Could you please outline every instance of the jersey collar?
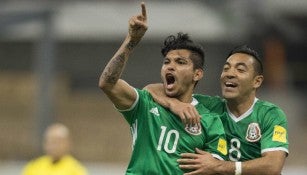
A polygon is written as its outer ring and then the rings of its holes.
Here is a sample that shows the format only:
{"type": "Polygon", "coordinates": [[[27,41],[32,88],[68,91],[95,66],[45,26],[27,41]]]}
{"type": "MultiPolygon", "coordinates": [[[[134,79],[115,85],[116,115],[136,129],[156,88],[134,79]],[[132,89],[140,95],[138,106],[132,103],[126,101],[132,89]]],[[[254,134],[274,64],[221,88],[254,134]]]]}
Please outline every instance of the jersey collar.
{"type": "Polygon", "coordinates": [[[232,113],[230,111],[227,105],[226,106],[228,115],[232,118],[231,119],[235,121],[236,122],[238,122],[249,116],[253,111],[253,108],[255,104],[258,100],[258,98],[255,98],[253,103],[252,105],[246,112],[241,115],[242,116],[237,117],[232,113]]]}
{"type": "Polygon", "coordinates": [[[195,106],[199,103],[198,100],[193,97],[192,96],[192,100],[191,105],[195,106]]]}

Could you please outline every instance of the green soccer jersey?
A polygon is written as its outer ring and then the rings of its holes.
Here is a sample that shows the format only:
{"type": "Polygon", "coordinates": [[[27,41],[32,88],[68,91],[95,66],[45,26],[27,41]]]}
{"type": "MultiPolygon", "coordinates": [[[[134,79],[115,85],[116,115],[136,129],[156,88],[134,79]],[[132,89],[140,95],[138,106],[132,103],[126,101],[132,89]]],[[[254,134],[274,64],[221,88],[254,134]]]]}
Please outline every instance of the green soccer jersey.
{"type": "Polygon", "coordinates": [[[130,126],[133,139],[133,150],[130,162],[126,172],[127,175],[143,175],[147,174],[154,175],[162,174],[177,175],[185,173],[179,167],[177,161],[181,153],[194,152],[196,147],[207,151],[218,158],[226,158],[227,148],[224,130],[219,115],[209,113],[209,110],[199,103],[194,98],[192,104],[196,104],[196,108],[202,116],[201,121],[201,129],[195,126],[185,127],[178,116],[175,116],[172,112],[156,103],[148,92],[144,90],[135,89],[138,95],[137,99],[130,109],[126,110],[119,110],[123,115],[130,126]]]}
{"type": "Polygon", "coordinates": [[[261,154],[265,152],[279,150],[284,151],[288,154],[288,129],[286,117],[284,113],[280,108],[273,104],[268,102],[255,99],[253,106],[244,114],[237,119],[228,109],[225,101],[219,97],[215,97],[200,95],[194,95],[194,97],[201,103],[205,105],[208,109],[221,115],[221,119],[223,123],[226,135],[228,146],[229,159],[233,161],[245,161],[261,157],[261,154]]]}

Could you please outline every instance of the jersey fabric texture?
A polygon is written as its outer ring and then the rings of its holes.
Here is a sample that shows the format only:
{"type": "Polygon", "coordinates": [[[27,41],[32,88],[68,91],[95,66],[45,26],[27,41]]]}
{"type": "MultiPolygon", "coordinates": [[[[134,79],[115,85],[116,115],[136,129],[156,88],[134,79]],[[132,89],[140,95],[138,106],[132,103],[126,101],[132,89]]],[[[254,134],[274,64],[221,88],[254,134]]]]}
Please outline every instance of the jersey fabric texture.
{"type": "Polygon", "coordinates": [[[261,154],[265,152],[278,150],[285,151],[288,155],[288,127],[285,113],[277,106],[266,101],[255,99],[253,106],[244,114],[238,118],[237,118],[227,109],[226,100],[216,96],[207,96],[198,94],[193,97],[206,106],[212,112],[220,114],[225,130],[228,146],[229,159],[233,161],[245,161],[261,157],[261,154]]]}
{"type": "Polygon", "coordinates": [[[51,157],[47,156],[43,156],[31,161],[27,164],[23,170],[22,175],[87,175],[87,171],[86,170],[76,159],[69,155],[65,156],[57,162],[53,164],[51,157]]]}
{"type": "Polygon", "coordinates": [[[211,115],[208,110],[204,105],[200,104],[194,99],[194,103],[196,108],[202,116],[201,121],[201,130],[191,127],[186,128],[183,124],[179,117],[174,115],[171,111],[161,106],[153,100],[152,96],[145,90],[135,89],[137,93],[137,99],[131,108],[127,110],[119,110],[123,115],[130,126],[133,139],[133,149],[131,159],[126,172],[127,175],[142,175],[146,174],[155,175],[162,174],[177,175],[185,173],[178,167],[177,159],[180,158],[180,154],[189,152],[194,153],[196,147],[201,149],[206,150],[215,156],[224,159],[227,152],[227,148],[224,131],[220,118],[217,114],[211,115]]]}

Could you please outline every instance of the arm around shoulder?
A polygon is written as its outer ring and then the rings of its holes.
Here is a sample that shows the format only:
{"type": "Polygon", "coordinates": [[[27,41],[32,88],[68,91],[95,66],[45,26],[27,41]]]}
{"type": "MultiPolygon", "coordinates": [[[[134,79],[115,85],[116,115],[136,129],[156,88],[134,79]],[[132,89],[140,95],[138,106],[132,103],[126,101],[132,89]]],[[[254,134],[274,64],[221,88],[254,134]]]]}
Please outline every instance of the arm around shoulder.
{"type": "Polygon", "coordinates": [[[184,103],[175,98],[171,98],[166,95],[164,91],[164,88],[162,83],[158,83],[154,84],[150,84],[143,88],[148,91],[156,102],[165,107],[169,109],[181,119],[184,124],[193,124],[191,125],[199,124],[200,120],[200,116],[198,112],[194,106],[192,104],[188,103],[184,103]]]}

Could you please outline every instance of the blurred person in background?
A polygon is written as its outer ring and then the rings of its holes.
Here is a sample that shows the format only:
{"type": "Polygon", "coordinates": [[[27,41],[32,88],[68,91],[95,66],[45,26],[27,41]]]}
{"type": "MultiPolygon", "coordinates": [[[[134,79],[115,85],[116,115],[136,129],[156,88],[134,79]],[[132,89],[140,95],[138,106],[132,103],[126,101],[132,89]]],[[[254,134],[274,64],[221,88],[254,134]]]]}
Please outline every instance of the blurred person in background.
{"type": "MultiPolygon", "coordinates": [[[[211,155],[204,151],[197,149],[198,154],[188,153],[182,154],[182,158],[178,160],[181,168],[186,169],[195,170],[185,175],[206,175],[210,174],[241,175],[255,175],[259,174],[264,175],[280,175],[288,152],[288,124],[285,113],[277,106],[269,102],[261,100],[256,97],[256,92],[263,82],[263,65],[257,52],[245,45],[233,49],[228,56],[221,73],[220,80],[223,98],[207,96],[198,94],[193,95],[195,98],[213,112],[221,114],[227,140],[229,161],[221,161],[214,159],[211,155]]],[[[175,113],[184,121],[192,121],[191,119],[199,116],[192,116],[196,113],[193,106],[181,102],[173,98],[170,98],[165,95],[161,84],[155,84],[145,87],[153,96],[155,100],[175,113]]]]}
{"type": "Polygon", "coordinates": [[[64,125],[60,123],[56,123],[49,126],[46,130],[44,134],[44,140],[43,147],[46,154],[38,158],[27,163],[23,170],[22,175],[87,175],[87,171],[85,167],[77,160],[70,154],[71,143],[70,138],[70,132],[68,128],[64,125]]]}
{"type": "Polygon", "coordinates": [[[188,103],[192,103],[202,115],[201,125],[186,125],[182,124],[181,120],[168,110],[155,102],[147,91],[134,88],[120,78],[129,57],[134,49],[143,37],[147,29],[147,20],[145,4],[141,3],[142,13],[136,16],[131,17],[129,21],[129,28],[128,33],[121,46],[103,70],[99,80],[99,86],[112,102],[119,112],[121,112],[130,126],[133,139],[133,150],[130,162],[125,174],[133,175],[182,174],[185,172],[179,168],[177,160],[182,152],[194,152],[195,147],[200,147],[206,150],[216,158],[223,159],[227,152],[227,147],[223,127],[219,117],[217,114],[208,113],[208,109],[198,103],[196,99],[192,98],[193,91],[196,84],[203,76],[204,53],[202,47],[191,40],[187,34],[179,33],[176,36],[172,35],[166,38],[162,49],[162,53],[165,58],[161,70],[161,78],[164,83],[164,88],[165,92],[181,101],[188,103]]]}

